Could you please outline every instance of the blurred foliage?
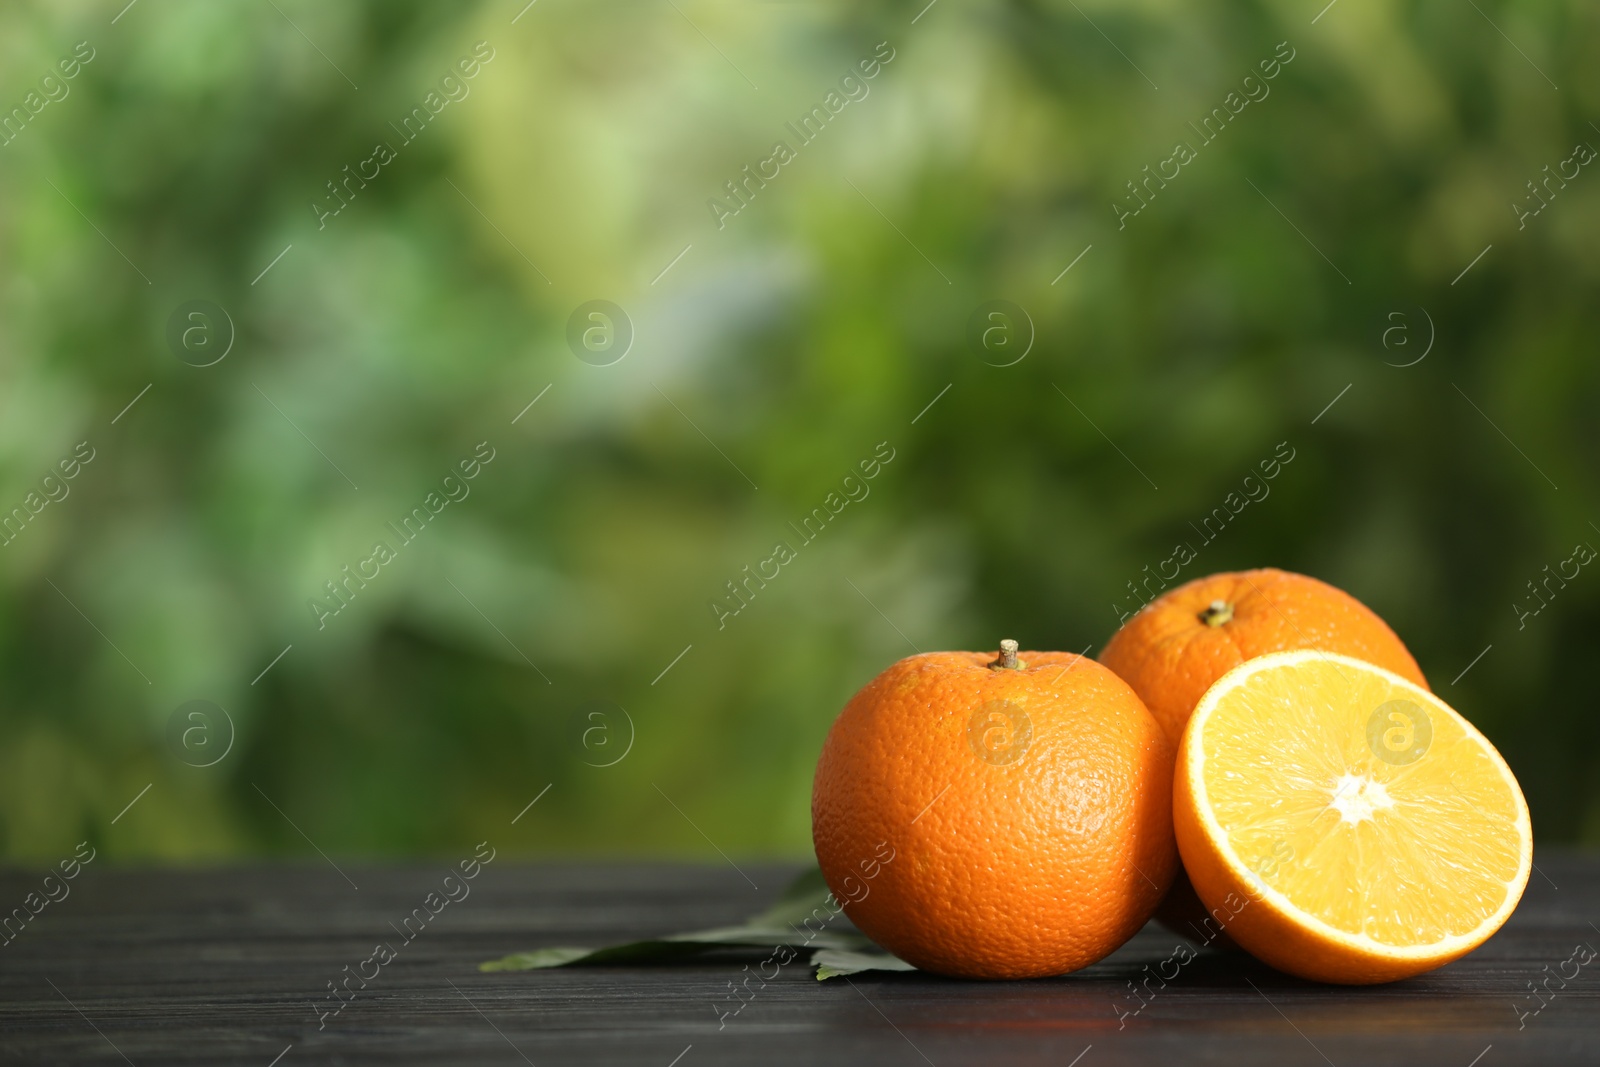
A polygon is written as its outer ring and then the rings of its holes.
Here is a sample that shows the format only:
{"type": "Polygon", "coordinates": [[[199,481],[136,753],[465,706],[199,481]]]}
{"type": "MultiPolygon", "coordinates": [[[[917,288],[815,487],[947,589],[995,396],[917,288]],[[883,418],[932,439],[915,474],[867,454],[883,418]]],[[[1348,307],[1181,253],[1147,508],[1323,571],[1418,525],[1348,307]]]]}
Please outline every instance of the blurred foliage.
{"type": "Polygon", "coordinates": [[[82,40],[95,57],[0,153],[0,509],[18,505],[84,440],[96,456],[0,553],[0,856],[50,862],[87,836],[111,858],[205,858],[253,855],[462,853],[483,838],[512,853],[805,854],[811,768],[830,720],[856,687],[912,648],[1099,648],[1114,629],[1127,584],[1164,559],[1282,441],[1297,458],[1182,574],[1277,564],[1348,588],[1393,623],[1439,691],[1499,744],[1526,788],[1541,839],[1600,841],[1600,740],[1591,657],[1600,637],[1600,575],[1587,568],[1519,627],[1528,582],[1599,536],[1599,175],[1586,168],[1520,230],[1511,205],[1580,141],[1600,146],[1600,10],[1576,1],[1472,6],[1320,4],[1020,1],[854,4],[568,2],[231,4],[202,0],[76,1],[0,8],[0,107],[16,106],[82,40]],[[495,460],[322,629],[308,604],[486,440],[495,460]],[[174,708],[196,698],[225,707],[238,731],[226,759],[203,769],[179,761],[167,735],[174,708]],[[190,299],[226,308],[237,338],[220,364],[192,367],[168,348],[168,317],[190,299]],[[637,335],[625,359],[596,367],[567,348],[567,317],[594,298],[622,305],[637,335]],[[1037,340],[1009,367],[968,342],[973,309],[995,298],[1026,308],[1037,340]],[[1286,39],[1296,56],[1209,146],[1191,130],[1286,39]],[[810,544],[790,531],[883,441],[896,457],[810,544]],[[895,55],[808,145],[788,131],[882,41],[895,55]],[[394,128],[480,40],[495,56],[410,144],[394,128]],[[797,155],[720,229],[707,202],[782,139],[797,155]],[[721,629],[710,603],[782,539],[798,554],[721,629]],[[1112,204],[1182,139],[1199,154],[1123,229],[1112,204]],[[398,155],[322,229],[312,203],[382,140],[398,155]]]}

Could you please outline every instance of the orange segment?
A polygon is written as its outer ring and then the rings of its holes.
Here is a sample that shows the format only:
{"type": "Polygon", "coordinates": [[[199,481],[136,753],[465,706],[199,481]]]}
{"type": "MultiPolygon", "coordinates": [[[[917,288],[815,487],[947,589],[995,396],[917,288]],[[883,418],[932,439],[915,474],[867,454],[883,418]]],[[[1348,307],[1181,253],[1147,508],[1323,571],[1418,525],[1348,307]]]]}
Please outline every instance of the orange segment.
{"type": "Polygon", "coordinates": [[[1175,828],[1186,869],[1209,912],[1240,945],[1275,967],[1310,979],[1355,983],[1394,980],[1434,968],[1474,949],[1503,924],[1520,898],[1531,868],[1531,824],[1522,791],[1499,753],[1470,723],[1428,691],[1382,668],[1348,657],[1301,649],[1252,659],[1223,676],[1201,699],[1182,739],[1174,799],[1175,828]]]}

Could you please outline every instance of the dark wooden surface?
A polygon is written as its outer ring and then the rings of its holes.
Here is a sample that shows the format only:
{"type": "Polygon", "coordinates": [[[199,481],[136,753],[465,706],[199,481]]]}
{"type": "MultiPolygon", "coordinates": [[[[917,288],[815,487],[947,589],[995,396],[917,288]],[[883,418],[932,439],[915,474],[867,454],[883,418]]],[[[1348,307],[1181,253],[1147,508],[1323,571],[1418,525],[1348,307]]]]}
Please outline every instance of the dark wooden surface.
{"type": "MultiPolygon", "coordinates": [[[[400,943],[392,927],[441,882],[447,867],[345,868],[358,890],[328,866],[240,870],[127,871],[94,864],[0,953],[0,1056],[5,1063],[200,1064],[278,1065],[399,1063],[704,1065],[725,1063],[1022,1064],[1093,1067],[1121,1064],[1440,1064],[1455,1067],[1600,1062],[1600,959],[1587,965],[1532,1016],[1528,985],[1557,974],[1578,943],[1600,946],[1600,856],[1544,851],[1521,907],[1504,930],[1473,956],[1430,975],[1380,988],[1325,988],[1283,977],[1238,954],[1204,951],[1120,1027],[1117,1009],[1133,1006],[1127,984],[1170,955],[1177,939],[1153,924],[1112,957],[1071,977],[1020,983],[968,983],[915,974],[870,974],[818,983],[801,963],[792,964],[719,1028],[729,986],[761,953],[682,966],[480,974],[477,962],[515,950],[558,944],[591,944],[733,922],[774,899],[792,869],[745,867],[759,891],[729,866],[515,866],[503,858],[481,872],[467,899],[447,906],[353,1002],[319,1031],[316,1005],[326,1004],[326,983],[367,958],[378,940],[400,943]]],[[[8,909],[38,886],[38,875],[12,871],[0,875],[0,899],[8,909]]]]}

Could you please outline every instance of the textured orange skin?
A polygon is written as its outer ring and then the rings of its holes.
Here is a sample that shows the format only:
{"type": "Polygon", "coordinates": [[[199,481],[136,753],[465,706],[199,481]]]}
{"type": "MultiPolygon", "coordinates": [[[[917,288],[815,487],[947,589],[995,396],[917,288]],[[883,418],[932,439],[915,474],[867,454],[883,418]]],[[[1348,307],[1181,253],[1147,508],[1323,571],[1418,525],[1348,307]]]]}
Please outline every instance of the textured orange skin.
{"type": "Polygon", "coordinates": [[[853,923],[880,945],[923,970],[960,977],[1002,979],[1060,975],[1101,960],[1143,927],[1178,869],[1171,823],[1175,747],[1127,684],[1095,661],[1066,652],[1023,652],[1020,670],[991,670],[994,653],[944,652],[909,657],[891,666],[854,696],[831,727],[816,769],[812,807],[814,845],[824,878],[853,923]],[[969,735],[974,713],[996,700],[1007,700],[1031,722],[1032,740],[1016,761],[1001,764],[982,759],[969,735]]]}
{"type": "MultiPolygon", "coordinates": [[[[1421,963],[1365,955],[1339,945],[1322,941],[1289,919],[1222,861],[1206,838],[1195,809],[1186,759],[1180,759],[1176,769],[1174,822],[1183,865],[1201,900],[1210,903],[1215,927],[1225,923],[1227,934],[1259,960],[1281,971],[1307,979],[1338,984],[1375,984],[1411,977],[1458,959],[1477,946],[1471,944],[1421,963]]],[[[1185,736],[1184,745],[1201,743],[1191,734],[1185,736]]]]}
{"type": "MultiPolygon", "coordinates": [[[[1414,658],[1382,619],[1347,593],[1311,577],[1271,568],[1224,573],[1197,579],[1162,594],[1126,622],[1104,647],[1098,659],[1129,683],[1177,745],[1196,705],[1212,684],[1243,661],[1272,652],[1309,648],[1361,658],[1429,688],[1414,658]],[[1206,625],[1199,615],[1216,600],[1233,605],[1233,619],[1219,626],[1206,625]]],[[[1193,938],[1196,929],[1215,930],[1216,922],[1206,923],[1207,914],[1184,869],[1155,917],[1170,930],[1193,938]]],[[[1224,933],[1212,939],[1214,947],[1236,948],[1224,933]]]]}
{"type": "Polygon", "coordinates": [[[1413,657],[1385,622],[1351,595],[1311,577],[1269,568],[1241,572],[1221,573],[1198,579],[1162,594],[1126,622],[1112,637],[1098,658],[1133,688],[1176,745],[1195,706],[1213,683],[1242,662],[1270,652],[1309,649],[1346,655],[1383,667],[1427,689],[1427,683],[1413,657]],[[1206,625],[1199,615],[1217,599],[1233,606],[1233,619],[1219,626],[1206,625]]]}

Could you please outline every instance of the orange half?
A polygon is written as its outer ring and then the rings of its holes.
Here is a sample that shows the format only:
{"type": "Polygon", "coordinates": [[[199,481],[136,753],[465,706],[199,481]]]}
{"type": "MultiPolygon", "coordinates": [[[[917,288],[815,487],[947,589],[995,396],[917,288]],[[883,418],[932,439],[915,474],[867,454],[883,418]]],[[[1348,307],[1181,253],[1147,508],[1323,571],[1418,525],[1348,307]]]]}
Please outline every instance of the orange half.
{"type": "Polygon", "coordinates": [[[1525,799],[1506,762],[1482,734],[1432,693],[1384,669],[1344,656],[1299,649],[1250,659],[1217,681],[1199,702],[1182,738],[1174,792],[1175,831],[1185,868],[1216,926],[1269,966],[1310,979],[1351,984],[1392,981],[1433,969],[1478,947],[1506,921],[1520,899],[1531,869],[1532,831],[1525,799]]]}

